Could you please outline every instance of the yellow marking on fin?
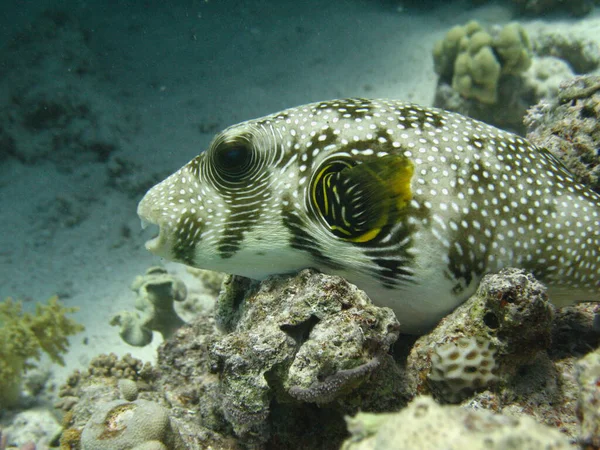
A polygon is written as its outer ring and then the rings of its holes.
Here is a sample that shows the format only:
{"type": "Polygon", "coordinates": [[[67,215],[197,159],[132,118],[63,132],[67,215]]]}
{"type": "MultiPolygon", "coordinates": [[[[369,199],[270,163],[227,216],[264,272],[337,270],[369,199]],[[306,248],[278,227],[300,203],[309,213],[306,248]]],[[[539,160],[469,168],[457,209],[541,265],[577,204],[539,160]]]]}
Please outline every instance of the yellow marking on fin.
{"type": "Polygon", "coordinates": [[[414,165],[410,159],[405,158],[401,161],[397,161],[401,167],[395,172],[391,184],[392,190],[398,197],[396,204],[396,208],[400,210],[404,208],[412,198],[412,193],[410,184],[414,171],[414,165]]]}
{"type": "Polygon", "coordinates": [[[380,227],[378,228],[374,228],[367,232],[362,235],[355,238],[347,239],[352,242],[362,243],[367,242],[373,239],[381,232],[381,228],[380,227]]]}
{"type": "MultiPolygon", "coordinates": [[[[368,231],[354,238],[348,239],[350,241],[360,243],[365,243],[377,237],[390,219],[390,209],[394,209],[397,211],[404,209],[412,198],[412,193],[410,184],[414,171],[414,165],[411,160],[403,156],[393,155],[388,155],[371,162],[365,163],[364,171],[373,179],[368,180],[369,184],[374,183],[373,189],[381,189],[381,194],[382,207],[380,211],[380,216],[368,231]],[[388,203],[385,199],[389,200],[396,199],[395,205],[388,203]]],[[[397,216],[393,214],[392,217],[397,216]]]]}
{"type": "Polygon", "coordinates": [[[315,176],[311,189],[311,198],[319,213],[331,231],[339,238],[350,242],[365,243],[375,239],[390,222],[396,220],[412,198],[410,182],[414,173],[414,164],[403,155],[387,155],[382,157],[364,159],[355,165],[342,161],[333,161],[323,166],[315,176]],[[360,208],[358,215],[366,217],[366,223],[359,225],[352,223],[352,219],[358,216],[356,208],[360,208]],[[347,185],[360,187],[347,194],[343,187],[347,185]],[[341,215],[342,208],[352,209],[341,215]]]}

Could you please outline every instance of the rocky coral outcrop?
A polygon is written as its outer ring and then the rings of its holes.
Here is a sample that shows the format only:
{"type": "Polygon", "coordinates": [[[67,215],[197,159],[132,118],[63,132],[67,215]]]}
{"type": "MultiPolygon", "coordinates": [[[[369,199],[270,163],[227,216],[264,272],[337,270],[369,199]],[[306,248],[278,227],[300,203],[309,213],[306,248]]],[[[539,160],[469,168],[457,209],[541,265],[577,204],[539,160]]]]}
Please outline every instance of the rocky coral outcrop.
{"type": "Polygon", "coordinates": [[[595,191],[600,193],[600,155],[597,151],[600,147],[600,76],[589,75],[567,79],[560,85],[558,95],[556,99],[541,101],[529,110],[525,119],[528,130],[527,138],[538,146],[546,149],[559,159],[580,182],[589,186],[595,191]]]}
{"type": "MultiPolygon", "coordinates": [[[[384,412],[384,416],[361,414],[347,425],[352,436],[344,448],[373,448],[374,443],[389,443],[393,435],[410,448],[436,443],[437,435],[390,432],[399,426],[386,418],[422,411],[421,399],[405,410],[411,397],[431,393],[440,402],[461,402],[461,409],[441,408],[429,400],[425,407],[432,417],[453,416],[451,430],[456,446],[481,442],[482,433],[460,433],[465,421],[492,428],[499,444],[507,435],[540,445],[551,440],[558,448],[570,439],[595,443],[594,414],[586,403],[597,394],[593,383],[594,357],[576,362],[585,352],[600,345],[595,305],[578,305],[558,311],[549,303],[545,288],[524,270],[509,269],[485,277],[475,295],[445,319],[429,334],[417,339],[399,334],[400,326],[389,309],[374,307],[364,293],[338,277],[305,270],[294,276],[273,276],[260,283],[237,277],[226,277],[215,312],[201,312],[194,320],[178,329],[160,347],[156,368],[108,356],[94,361],[87,374],[76,373],[61,391],[63,409],[67,410],[62,441],[67,449],[82,444],[82,433],[102,403],[127,408],[141,400],[153,403],[179,434],[186,449],[218,448],[229,449],[305,448],[324,449],[339,448],[348,433],[343,417],[360,412],[384,412]],[[471,411],[482,408],[502,415],[471,411]]],[[[165,445],[162,437],[139,444],[162,449],[165,445]]],[[[430,427],[425,413],[419,427],[430,427]]]]}

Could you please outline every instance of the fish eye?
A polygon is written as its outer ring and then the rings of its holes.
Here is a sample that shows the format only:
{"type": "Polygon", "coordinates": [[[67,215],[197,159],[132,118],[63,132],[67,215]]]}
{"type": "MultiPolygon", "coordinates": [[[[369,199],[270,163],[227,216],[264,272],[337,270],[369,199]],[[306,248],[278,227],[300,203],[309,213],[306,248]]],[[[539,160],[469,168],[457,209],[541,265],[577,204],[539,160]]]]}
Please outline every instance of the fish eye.
{"type": "Polygon", "coordinates": [[[248,171],[251,165],[253,157],[252,149],[249,146],[238,143],[230,143],[232,144],[222,146],[216,149],[214,155],[214,164],[221,175],[229,179],[236,179],[244,176],[248,171]]]}

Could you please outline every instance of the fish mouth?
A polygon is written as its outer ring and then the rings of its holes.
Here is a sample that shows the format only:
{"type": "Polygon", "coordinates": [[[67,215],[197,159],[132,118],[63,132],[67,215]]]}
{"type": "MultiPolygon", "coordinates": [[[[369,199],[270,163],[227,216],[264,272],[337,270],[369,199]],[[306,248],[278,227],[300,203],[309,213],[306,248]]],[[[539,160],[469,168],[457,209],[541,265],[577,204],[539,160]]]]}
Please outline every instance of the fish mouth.
{"type": "Polygon", "coordinates": [[[147,228],[156,229],[156,236],[150,239],[145,242],[145,248],[152,253],[156,253],[162,247],[163,235],[164,237],[163,229],[160,225],[147,219],[143,217],[140,217],[141,221],[141,226],[142,230],[146,230],[147,228]]]}
{"type": "Polygon", "coordinates": [[[151,203],[145,198],[138,204],[137,213],[141,221],[141,226],[142,230],[149,228],[155,232],[155,236],[147,241],[145,243],[145,248],[149,251],[157,255],[161,254],[166,246],[167,236],[165,225],[160,223],[157,216],[160,214],[151,206],[151,203]]]}

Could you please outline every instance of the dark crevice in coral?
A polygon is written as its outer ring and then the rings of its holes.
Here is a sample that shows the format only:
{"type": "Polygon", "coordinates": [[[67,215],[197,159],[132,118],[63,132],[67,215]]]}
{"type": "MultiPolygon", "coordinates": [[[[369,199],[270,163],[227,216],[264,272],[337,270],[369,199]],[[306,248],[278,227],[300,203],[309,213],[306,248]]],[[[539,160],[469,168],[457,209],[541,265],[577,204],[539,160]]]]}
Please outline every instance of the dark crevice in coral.
{"type": "Polygon", "coordinates": [[[313,328],[319,323],[320,319],[312,314],[309,319],[298,324],[293,325],[289,324],[285,324],[280,326],[281,330],[292,338],[299,346],[303,344],[308,338],[313,328]]]}
{"type": "Polygon", "coordinates": [[[486,326],[487,326],[491,329],[497,329],[500,325],[498,318],[493,312],[489,312],[484,315],[483,320],[486,326]]]}
{"type": "Polygon", "coordinates": [[[326,450],[340,447],[343,440],[348,437],[348,434],[343,416],[340,412],[326,407],[320,407],[313,404],[305,404],[295,408],[289,408],[289,405],[273,401],[271,405],[271,437],[264,445],[265,450],[287,450],[291,448],[303,449],[326,450]],[[289,426],[290,422],[294,424],[293,428],[289,426]]]}

